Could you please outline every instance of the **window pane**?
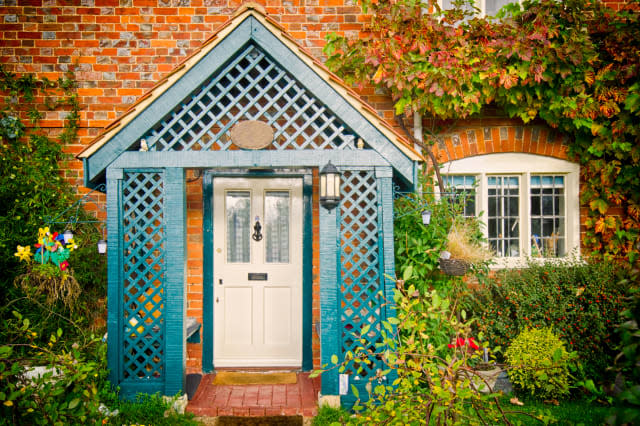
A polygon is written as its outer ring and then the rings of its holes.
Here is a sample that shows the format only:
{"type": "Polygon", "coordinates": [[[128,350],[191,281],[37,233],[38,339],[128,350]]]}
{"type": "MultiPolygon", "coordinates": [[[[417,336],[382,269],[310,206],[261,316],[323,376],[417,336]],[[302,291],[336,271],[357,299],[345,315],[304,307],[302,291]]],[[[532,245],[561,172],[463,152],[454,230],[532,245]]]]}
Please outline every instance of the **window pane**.
{"type": "Polygon", "coordinates": [[[246,191],[230,191],[226,193],[226,223],[227,227],[226,231],[227,239],[227,262],[232,263],[246,263],[250,262],[250,237],[251,233],[250,226],[250,192],[246,191]]]}
{"type": "MultiPolygon", "coordinates": [[[[455,8],[454,7],[454,0],[442,0],[442,10],[446,10],[455,8]]],[[[473,7],[469,4],[465,4],[461,9],[466,10],[473,11],[473,7]]],[[[478,8],[478,3],[477,2],[473,5],[478,8]]]]}
{"type": "Polygon", "coordinates": [[[533,256],[544,256],[549,257],[562,256],[566,254],[565,218],[564,207],[565,199],[564,176],[556,176],[542,175],[531,177],[531,193],[530,197],[531,205],[531,252],[533,256]]]}
{"type": "Polygon", "coordinates": [[[289,263],[289,231],[290,213],[289,192],[285,191],[268,191],[265,196],[265,237],[266,263],[289,263]]]}
{"type": "Polygon", "coordinates": [[[513,1],[509,0],[485,0],[485,15],[491,16],[495,16],[495,15],[498,11],[500,9],[507,4],[511,3],[513,1]]]}
{"type": "Polygon", "coordinates": [[[496,252],[498,256],[511,257],[519,256],[520,252],[519,245],[519,182],[518,177],[508,176],[492,176],[488,178],[488,221],[489,225],[488,230],[488,237],[490,245],[496,252]]]}
{"type": "Polygon", "coordinates": [[[539,196],[540,194],[540,189],[535,188],[531,188],[531,194],[532,194],[530,206],[530,213],[533,217],[533,215],[538,215],[538,217],[541,213],[541,200],[539,196]]]}
{"type": "Polygon", "coordinates": [[[476,178],[472,175],[443,175],[446,191],[450,194],[446,195],[454,202],[458,201],[462,199],[463,207],[463,216],[467,217],[471,217],[475,216],[475,209],[476,197],[475,188],[476,178]]]}

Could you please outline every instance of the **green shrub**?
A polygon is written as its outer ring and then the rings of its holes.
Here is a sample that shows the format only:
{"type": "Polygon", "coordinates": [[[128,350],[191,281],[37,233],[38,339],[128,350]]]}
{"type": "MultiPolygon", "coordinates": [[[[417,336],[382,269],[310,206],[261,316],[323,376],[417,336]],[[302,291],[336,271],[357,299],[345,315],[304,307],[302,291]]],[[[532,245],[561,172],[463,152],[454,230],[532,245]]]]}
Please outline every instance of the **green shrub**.
{"type": "Polygon", "coordinates": [[[48,343],[42,346],[37,343],[37,333],[32,330],[29,320],[15,311],[13,320],[6,322],[11,329],[10,340],[0,347],[0,424],[49,425],[61,425],[87,423],[92,424],[101,422],[103,416],[99,411],[100,402],[98,394],[102,383],[106,383],[106,346],[93,336],[88,336],[84,342],[75,342],[68,351],[59,343],[64,333],[60,329],[48,338],[48,343]],[[49,368],[47,372],[30,380],[25,375],[29,367],[42,366],[49,368]],[[28,350],[15,351],[26,344],[17,342],[28,342],[28,350]]]}
{"type": "Polygon", "coordinates": [[[352,414],[343,408],[333,408],[327,405],[324,405],[319,408],[317,416],[314,417],[312,421],[312,426],[329,426],[337,424],[341,425],[346,423],[348,419],[352,414]]]}
{"type": "Polygon", "coordinates": [[[617,396],[618,407],[615,414],[607,420],[609,424],[640,424],[640,327],[639,323],[640,317],[640,270],[633,269],[628,280],[631,287],[627,298],[629,303],[627,309],[623,311],[621,324],[617,327],[617,332],[621,337],[620,352],[616,357],[613,369],[617,372],[616,383],[622,385],[622,391],[617,396]]]}
{"type": "MultiPolygon", "coordinates": [[[[75,189],[64,179],[61,167],[69,157],[63,147],[76,139],[79,106],[75,90],[76,82],[72,72],[55,82],[36,78],[31,74],[15,75],[0,68],[0,270],[0,321],[11,321],[13,309],[30,321],[30,327],[38,336],[36,344],[47,345],[49,336],[60,328],[66,337],[68,351],[73,342],[82,338],[82,331],[92,328],[96,331],[105,322],[97,321],[104,311],[106,292],[106,258],[96,254],[95,242],[102,237],[92,223],[71,225],[78,248],[70,253],[68,261],[71,266],[68,277],[75,277],[80,289],[70,280],[42,279],[52,276],[46,267],[34,274],[14,256],[17,246],[33,245],[39,235],[38,230],[54,217],[59,221],[71,220],[83,222],[92,218],[81,209],[61,216],[77,199],[75,189]],[[54,137],[38,126],[44,111],[67,111],[63,132],[54,137]],[[62,304],[56,294],[60,295],[62,289],[62,304]]],[[[5,326],[0,331],[0,343],[14,337],[5,326]]],[[[52,231],[64,232],[64,224],[50,225],[52,231]]],[[[20,353],[24,351],[25,346],[15,346],[14,351],[20,353]]]]}
{"type": "MultiPolygon", "coordinates": [[[[426,192],[422,194],[415,193],[407,194],[397,198],[394,205],[394,240],[396,272],[403,277],[410,268],[413,279],[411,283],[422,293],[426,294],[432,289],[436,289],[442,292],[448,290],[459,278],[446,275],[439,270],[439,261],[441,252],[447,250],[448,240],[448,235],[454,223],[464,223],[467,229],[471,229],[471,242],[479,244],[482,240],[482,234],[480,230],[480,221],[472,218],[462,218],[465,197],[461,196],[454,200],[449,197],[435,198],[432,192],[426,192]],[[423,224],[421,215],[423,210],[428,210],[432,213],[429,225],[423,224]]],[[[475,272],[481,272],[486,269],[486,265],[473,265],[475,272]]]]}
{"type": "Polygon", "coordinates": [[[567,345],[568,350],[577,352],[586,375],[598,381],[604,378],[606,368],[613,363],[617,338],[615,328],[620,313],[625,307],[625,285],[619,283],[615,265],[600,263],[537,264],[531,261],[527,268],[519,270],[507,270],[499,272],[495,279],[472,291],[470,306],[477,320],[476,325],[478,332],[482,332],[493,346],[506,347],[525,327],[535,328],[552,327],[567,345]]]}
{"type": "Polygon", "coordinates": [[[505,358],[509,368],[508,373],[511,381],[515,388],[540,399],[559,398],[564,397],[569,394],[571,376],[569,370],[572,357],[566,350],[560,338],[554,334],[550,328],[538,329],[531,329],[527,328],[516,337],[505,352],[505,358]]]}
{"type": "MultiPolygon", "coordinates": [[[[370,376],[366,385],[367,395],[362,395],[356,386],[352,384],[352,392],[358,399],[353,407],[357,414],[348,418],[342,417],[335,420],[351,425],[391,424],[395,425],[452,424],[506,424],[511,413],[506,407],[502,407],[498,395],[478,392],[479,375],[472,367],[481,361],[480,346],[486,346],[477,335],[478,343],[470,334],[471,328],[462,311],[459,320],[452,309],[456,302],[440,298],[435,290],[423,296],[413,285],[399,287],[393,292],[397,315],[383,322],[382,341],[374,346],[361,339],[358,347],[344,355],[345,361],[340,365],[337,354],[332,357],[333,367],[342,373],[351,368],[355,359],[360,365],[380,361],[378,374],[370,376]],[[450,330],[449,342],[439,354],[432,341],[433,320],[446,325],[443,329],[450,330]]],[[[546,422],[551,420],[547,414],[541,413],[531,416],[546,422]]],[[[366,325],[361,331],[361,335],[365,336],[369,329],[366,325]]]]}
{"type": "Polygon", "coordinates": [[[179,414],[171,409],[171,403],[167,402],[160,394],[137,394],[134,400],[128,400],[116,398],[109,406],[111,412],[117,411],[118,414],[111,418],[109,423],[117,425],[138,425],[171,426],[177,425],[196,426],[201,424],[193,420],[194,416],[192,413],[179,414]]]}

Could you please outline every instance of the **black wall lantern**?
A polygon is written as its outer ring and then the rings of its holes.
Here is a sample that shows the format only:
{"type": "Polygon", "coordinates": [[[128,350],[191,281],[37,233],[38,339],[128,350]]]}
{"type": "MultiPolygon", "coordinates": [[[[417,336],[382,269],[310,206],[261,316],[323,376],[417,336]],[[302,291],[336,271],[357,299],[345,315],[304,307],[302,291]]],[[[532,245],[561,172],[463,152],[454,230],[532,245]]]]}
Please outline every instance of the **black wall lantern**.
{"type": "Polygon", "coordinates": [[[340,186],[341,182],[339,170],[329,161],[322,169],[319,174],[320,176],[320,203],[326,210],[330,211],[338,205],[340,201],[340,186]]]}

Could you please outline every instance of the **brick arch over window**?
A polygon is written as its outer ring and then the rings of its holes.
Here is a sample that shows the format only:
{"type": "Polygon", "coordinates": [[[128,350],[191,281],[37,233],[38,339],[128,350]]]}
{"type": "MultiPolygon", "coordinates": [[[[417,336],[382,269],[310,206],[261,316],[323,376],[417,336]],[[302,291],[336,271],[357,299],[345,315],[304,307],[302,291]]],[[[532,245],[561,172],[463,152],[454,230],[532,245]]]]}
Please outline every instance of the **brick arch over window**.
{"type": "Polygon", "coordinates": [[[504,126],[492,126],[459,128],[452,132],[441,134],[435,147],[434,152],[441,163],[452,161],[472,156],[496,153],[526,153],[553,157],[567,160],[567,148],[568,140],[567,136],[546,126],[534,125],[506,125],[504,126]]]}

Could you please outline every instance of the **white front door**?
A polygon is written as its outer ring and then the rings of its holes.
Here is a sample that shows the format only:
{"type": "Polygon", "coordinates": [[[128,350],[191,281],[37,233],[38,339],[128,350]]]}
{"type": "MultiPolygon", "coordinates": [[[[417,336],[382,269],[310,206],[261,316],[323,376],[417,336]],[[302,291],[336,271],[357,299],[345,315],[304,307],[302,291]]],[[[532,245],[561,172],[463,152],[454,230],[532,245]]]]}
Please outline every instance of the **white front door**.
{"type": "Polygon", "coordinates": [[[300,368],[302,357],[302,180],[294,178],[261,179],[257,178],[214,178],[214,283],[214,366],[219,367],[285,366],[300,368]]]}

